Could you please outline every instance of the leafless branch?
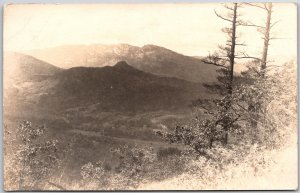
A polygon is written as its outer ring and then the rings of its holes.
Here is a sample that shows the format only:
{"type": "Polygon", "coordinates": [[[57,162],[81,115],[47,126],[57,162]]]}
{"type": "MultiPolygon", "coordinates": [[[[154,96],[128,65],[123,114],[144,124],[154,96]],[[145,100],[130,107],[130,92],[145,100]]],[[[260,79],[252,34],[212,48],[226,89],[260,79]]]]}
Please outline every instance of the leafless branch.
{"type": "Polygon", "coordinates": [[[237,43],[234,45],[241,46],[247,46],[245,43],[245,42],[241,43],[237,43]]]}
{"type": "Polygon", "coordinates": [[[254,24],[250,22],[244,22],[242,23],[238,23],[239,26],[253,27],[261,28],[265,29],[265,26],[262,26],[254,24]]]}
{"type": "Polygon", "coordinates": [[[266,7],[264,2],[263,4],[265,5],[262,6],[258,4],[250,3],[244,3],[244,4],[255,7],[266,10],[266,7]]]}
{"type": "Polygon", "coordinates": [[[215,11],[217,10],[214,10],[215,13],[217,17],[218,17],[224,20],[228,21],[232,23],[233,21],[229,19],[222,16],[215,11]]]}
{"type": "Polygon", "coordinates": [[[241,51],[240,53],[239,51],[239,55],[236,55],[235,58],[240,59],[252,59],[259,60],[260,62],[261,59],[256,57],[250,56],[244,51],[241,51]]]}
{"type": "Polygon", "coordinates": [[[236,59],[253,59],[260,60],[260,58],[248,56],[235,56],[236,59]]]}
{"type": "Polygon", "coordinates": [[[270,27],[270,29],[280,22],[280,20],[276,20],[278,21],[273,22],[270,27]]]}
{"type": "Polygon", "coordinates": [[[233,11],[234,9],[231,7],[225,4],[224,7],[228,9],[233,11]]]}
{"type": "Polygon", "coordinates": [[[216,62],[204,60],[201,61],[204,62],[204,63],[213,65],[218,66],[223,68],[227,68],[227,66],[225,65],[219,64],[216,62]]]}
{"type": "Polygon", "coordinates": [[[288,39],[286,38],[280,37],[282,38],[278,37],[270,37],[269,40],[273,40],[284,39],[288,39]]]}
{"type": "Polygon", "coordinates": [[[269,12],[270,11],[268,7],[267,8],[267,3],[263,3],[265,10],[267,10],[269,12]]]}

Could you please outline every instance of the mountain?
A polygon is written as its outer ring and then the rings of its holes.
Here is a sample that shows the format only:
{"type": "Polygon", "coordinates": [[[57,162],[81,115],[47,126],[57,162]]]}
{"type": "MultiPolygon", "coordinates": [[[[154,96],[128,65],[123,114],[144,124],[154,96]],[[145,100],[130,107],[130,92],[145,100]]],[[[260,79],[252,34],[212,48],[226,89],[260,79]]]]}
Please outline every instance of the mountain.
{"type": "Polygon", "coordinates": [[[3,98],[4,96],[4,105],[9,106],[17,101],[26,103],[28,101],[33,101],[35,100],[32,94],[40,95],[39,90],[44,90],[41,88],[45,87],[47,88],[53,84],[47,79],[57,73],[62,71],[62,69],[43,61],[30,56],[14,52],[4,52],[4,74],[3,82],[4,90],[3,98]],[[27,96],[24,98],[21,96],[27,96]]]}
{"type": "Polygon", "coordinates": [[[169,77],[163,77],[144,72],[129,65],[123,60],[112,66],[98,67],[76,67],[64,70],[58,69],[51,66],[37,65],[37,67],[42,66],[49,69],[49,73],[44,72],[40,69],[32,70],[25,70],[24,65],[17,65],[24,70],[25,76],[30,76],[25,73],[33,74],[37,71],[41,74],[48,74],[38,79],[32,79],[21,82],[15,82],[14,86],[5,91],[5,106],[15,104],[34,106],[40,108],[58,111],[63,111],[67,109],[92,106],[96,109],[101,111],[132,112],[140,112],[158,110],[168,110],[177,109],[188,106],[193,101],[199,98],[210,97],[201,83],[193,83],[180,79],[169,77]]]}
{"type": "Polygon", "coordinates": [[[162,77],[141,71],[133,67],[122,61],[113,66],[97,67],[76,67],[65,70],[53,76],[53,82],[58,82],[48,92],[48,94],[40,97],[40,105],[53,108],[62,109],[81,107],[86,107],[94,104],[94,108],[105,111],[127,111],[131,112],[159,110],[164,109],[174,109],[188,106],[194,100],[207,95],[204,87],[200,84],[190,82],[176,78],[162,77]]]}
{"type": "Polygon", "coordinates": [[[62,69],[43,61],[33,57],[24,54],[13,52],[5,52],[4,55],[4,80],[8,81],[12,79],[12,80],[16,82],[30,80],[41,77],[45,76],[49,76],[54,74],[62,70],[62,69]]]}
{"type": "Polygon", "coordinates": [[[140,70],[161,76],[174,77],[194,82],[198,82],[207,83],[216,81],[216,66],[205,64],[200,59],[183,55],[162,47],[151,45],[146,45],[142,47],[132,46],[127,44],[107,45],[101,45],[98,44],[94,45],[68,45],[51,48],[36,50],[32,50],[25,53],[27,54],[48,62],[62,68],[66,68],[82,66],[87,67],[96,67],[111,66],[120,61],[125,61],[132,66],[140,70]]]}

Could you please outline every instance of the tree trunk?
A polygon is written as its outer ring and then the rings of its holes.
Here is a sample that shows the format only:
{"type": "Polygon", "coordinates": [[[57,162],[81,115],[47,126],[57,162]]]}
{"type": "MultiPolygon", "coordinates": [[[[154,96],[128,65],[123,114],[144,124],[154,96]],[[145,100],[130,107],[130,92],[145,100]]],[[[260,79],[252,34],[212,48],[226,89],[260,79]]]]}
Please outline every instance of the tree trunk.
{"type": "MultiPolygon", "coordinates": [[[[228,94],[230,95],[232,94],[233,86],[234,71],[235,57],[236,38],[236,30],[237,12],[237,3],[234,3],[233,13],[232,24],[231,42],[229,58],[230,66],[229,84],[228,87],[228,94]]],[[[226,128],[225,133],[224,144],[226,145],[228,142],[228,131],[226,128]]],[[[230,109],[231,105],[231,102],[230,102],[227,108],[228,109],[230,109]]],[[[224,127],[223,129],[225,129],[224,127]]]]}
{"type": "Polygon", "coordinates": [[[230,76],[228,92],[231,96],[232,92],[233,77],[234,71],[235,53],[236,39],[236,29],[237,11],[237,3],[234,3],[233,14],[232,26],[231,43],[229,59],[230,63],[230,76]]]}
{"type": "Polygon", "coordinates": [[[267,9],[266,7],[267,13],[267,17],[265,30],[264,37],[264,44],[262,57],[261,62],[261,68],[262,76],[266,75],[265,74],[265,72],[267,61],[268,49],[270,38],[271,19],[272,9],[273,5],[271,4],[273,3],[267,3],[267,9]]]}
{"type": "MultiPolygon", "coordinates": [[[[270,38],[271,23],[272,9],[273,6],[272,3],[266,3],[265,7],[266,7],[267,14],[265,30],[263,40],[264,38],[264,43],[261,61],[261,67],[260,65],[261,70],[260,72],[261,78],[264,78],[265,77],[267,61],[268,51],[269,44],[270,38]]],[[[251,112],[253,112],[253,120],[250,121],[250,125],[253,130],[253,138],[252,143],[257,140],[258,135],[257,122],[260,117],[258,114],[259,113],[257,109],[260,109],[262,105],[263,104],[256,104],[256,107],[254,106],[248,110],[251,112]]]]}

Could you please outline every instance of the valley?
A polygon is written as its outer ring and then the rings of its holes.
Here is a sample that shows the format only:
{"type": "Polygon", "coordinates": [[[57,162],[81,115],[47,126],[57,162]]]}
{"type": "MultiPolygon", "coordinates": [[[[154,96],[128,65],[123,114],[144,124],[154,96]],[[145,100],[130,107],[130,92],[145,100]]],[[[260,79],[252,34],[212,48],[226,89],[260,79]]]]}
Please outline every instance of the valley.
{"type": "MultiPolygon", "coordinates": [[[[77,63],[69,58],[75,66],[66,69],[61,64],[43,57],[37,58],[23,54],[9,52],[5,54],[4,79],[5,84],[4,91],[4,123],[8,132],[13,133],[23,120],[31,121],[34,126],[45,126],[47,132],[47,138],[53,138],[58,140],[62,149],[71,150],[64,159],[63,171],[67,171],[68,175],[62,177],[74,180],[80,177],[80,167],[86,163],[102,160],[109,168],[117,165],[117,158],[112,155],[111,149],[125,146],[134,147],[152,147],[155,152],[170,147],[181,149],[182,145],[170,144],[155,135],[155,130],[172,130],[179,124],[183,124],[193,118],[193,102],[199,99],[211,99],[217,97],[214,93],[209,92],[202,84],[213,81],[211,67],[203,68],[203,64],[196,59],[181,55],[166,49],[155,46],[147,46],[140,48],[125,46],[128,50],[127,57],[116,56],[112,59],[106,59],[107,52],[103,52],[103,58],[106,62],[101,62],[99,54],[96,63],[77,63]],[[136,56],[141,48],[146,55],[136,56]],[[197,73],[200,78],[194,80],[193,73],[197,73]],[[180,61],[180,65],[169,61],[173,60],[180,61]],[[135,50],[133,56],[129,54],[133,48],[135,50]],[[160,56],[152,56],[160,52],[160,56]],[[203,77],[207,77],[207,81],[203,81],[203,77]],[[158,70],[163,73],[154,73],[158,70]],[[194,72],[196,65],[198,70],[194,72]],[[190,76],[183,74],[188,72],[190,76]],[[187,72],[182,71],[183,67],[187,72]],[[199,75],[199,68],[202,72],[199,75]],[[206,74],[208,69],[210,73],[206,74]]],[[[124,45],[120,45],[117,51],[114,45],[111,52],[124,55],[124,45]]],[[[80,56],[73,52],[74,59],[80,56]]],[[[46,50],[45,52],[47,56],[52,56],[46,50]]],[[[56,54],[53,58],[60,59],[56,54]]],[[[66,59],[72,56],[64,55],[66,59]]]]}

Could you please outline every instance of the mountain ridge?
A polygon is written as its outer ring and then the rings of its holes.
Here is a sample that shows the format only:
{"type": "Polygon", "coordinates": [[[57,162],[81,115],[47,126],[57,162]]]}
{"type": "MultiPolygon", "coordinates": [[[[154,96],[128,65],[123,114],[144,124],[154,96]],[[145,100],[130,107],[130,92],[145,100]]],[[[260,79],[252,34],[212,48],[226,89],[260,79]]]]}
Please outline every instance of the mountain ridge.
{"type": "Polygon", "coordinates": [[[3,75],[5,84],[6,82],[9,85],[3,84],[7,86],[18,82],[33,80],[42,78],[42,76],[50,76],[55,74],[63,70],[63,69],[60,68],[49,63],[31,56],[16,52],[4,52],[3,63],[4,63],[3,68],[4,72],[3,75]]]}
{"type": "Polygon", "coordinates": [[[44,49],[38,50],[31,50],[24,53],[48,62],[55,65],[63,68],[67,68],[79,66],[94,67],[112,66],[119,61],[127,61],[132,66],[140,70],[161,76],[174,77],[194,82],[208,83],[216,81],[216,73],[217,67],[212,65],[205,64],[199,59],[192,57],[183,55],[163,47],[150,44],[145,45],[141,47],[124,44],[105,45],[103,44],[94,44],[90,45],[67,45],[44,49]]]}
{"type": "Polygon", "coordinates": [[[132,112],[186,108],[194,100],[208,95],[205,89],[201,83],[195,83],[172,77],[164,77],[145,72],[135,68],[130,65],[125,61],[120,61],[113,66],[97,67],[74,67],[69,69],[61,70],[54,74],[47,76],[43,76],[39,80],[35,79],[16,83],[12,92],[6,92],[5,99],[7,104],[17,103],[22,104],[36,105],[40,108],[57,110],[59,111],[80,106],[87,106],[97,104],[96,108],[101,111],[127,111],[132,112]]]}

